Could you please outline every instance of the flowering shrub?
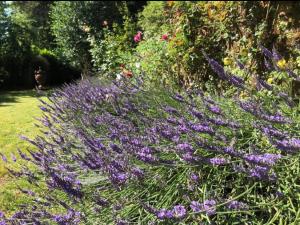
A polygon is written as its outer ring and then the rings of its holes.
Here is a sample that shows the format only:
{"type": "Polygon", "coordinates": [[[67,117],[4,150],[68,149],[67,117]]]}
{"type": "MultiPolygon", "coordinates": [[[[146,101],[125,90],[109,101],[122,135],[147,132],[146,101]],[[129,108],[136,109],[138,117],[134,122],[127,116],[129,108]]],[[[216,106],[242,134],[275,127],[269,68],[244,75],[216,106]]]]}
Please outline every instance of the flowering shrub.
{"type": "Polygon", "coordinates": [[[134,43],[133,37],[136,31],[136,26],[133,20],[128,16],[126,16],[122,26],[118,26],[117,24],[113,24],[112,28],[106,25],[103,28],[101,33],[95,33],[97,34],[89,33],[88,41],[91,47],[90,52],[92,56],[92,62],[95,69],[101,75],[105,74],[110,73],[118,68],[120,64],[127,63],[131,58],[132,53],[134,49],[134,43]]]}
{"type": "Polygon", "coordinates": [[[274,45],[281,51],[285,53],[285,61],[293,61],[292,53],[295,45],[287,44],[294,41],[292,33],[296,33],[295,30],[297,26],[293,21],[299,20],[293,17],[293,9],[299,8],[296,4],[292,6],[285,3],[240,2],[196,1],[153,1],[148,3],[139,16],[139,22],[138,24],[143,32],[143,41],[138,43],[136,53],[142,57],[138,59],[141,63],[142,68],[152,80],[166,84],[174,83],[181,86],[188,88],[197,86],[203,89],[207,89],[211,88],[221,90],[228,88],[213,75],[209,67],[203,63],[204,58],[201,52],[203,50],[210,53],[211,57],[220,61],[224,59],[224,66],[233,66],[236,57],[248,68],[258,73],[263,69],[262,56],[259,52],[259,43],[271,47],[274,45]],[[168,41],[165,43],[157,43],[161,40],[165,40],[168,33],[168,41]],[[285,24],[280,28],[276,28],[279,24],[285,24]],[[281,13],[285,15],[283,19],[281,13]]]}
{"type": "MultiPolygon", "coordinates": [[[[267,223],[271,221],[278,224],[284,218],[285,223],[296,221],[296,206],[300,203],[294,192],[298,187],[297,175],[299,166],[299,152],[300,148],[298,108],[286,98],[278,98],[274,107],[268,98],[257,98],[254,91],[249,88],[243,79],[226,71],[219,63],[205,54],[206,58],[213,69],[224,81],[249,94],[249,99],[240,99],[235,94],[232,98],[209,95],[197,89],[181,93],[145,86],[142,79],[122,77],[116,81],[100,81],[86,80],[78,84],[68,85],[54,93],[47,102],[42,101],[41,111],[45,112],[38,125],[44,135],[38,136],[33,140],[23,137],[38,149],[27,152],[19,151],[19,158],[9,170],[13,176],[26,178],[30,183],[44,191],[25,190],[21,188],[21,192],[31,197],[32,202],[10,217],[0,214],[0,220],[2,224],[126,224],[189,224],[210,223],[222,224],[247,223],[251,221],[255,224],[267,223]]],[[[257,85],[257,91],[270,88],[263,79],[257,85]]]]}

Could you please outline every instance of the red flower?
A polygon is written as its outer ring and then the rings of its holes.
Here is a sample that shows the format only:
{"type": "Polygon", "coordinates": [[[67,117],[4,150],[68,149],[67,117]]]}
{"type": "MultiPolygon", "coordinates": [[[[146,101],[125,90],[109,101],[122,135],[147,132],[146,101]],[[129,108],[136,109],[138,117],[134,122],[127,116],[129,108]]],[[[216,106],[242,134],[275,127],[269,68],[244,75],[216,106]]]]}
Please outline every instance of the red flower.
{"type": "Polygon", "coordinates": [[[120,64],[120,68],[123,76],[128,77],[126,78],[130,78],[134,75],[133,74],[129,69],[128,71],[125,67],[125,64],[120,64]]]}
{"type": "Polygon", "coordinates": [[[134,41],[137,43],[141,41],[142,37],[142,32],[140,31],[138,31],[136,35],[134,37],[134,41]]]}
{"type": "Polygon", "coordinates": [[[168,34],[163,34],[161,38],[162,40],[167,41],[168,39],[168,34]]]}
{"type": "Polygon", "coordinates": [[[124,68],[122,72],[125,77],[130,78],[133,76],[133,73],[130,71],[124,68]]]}

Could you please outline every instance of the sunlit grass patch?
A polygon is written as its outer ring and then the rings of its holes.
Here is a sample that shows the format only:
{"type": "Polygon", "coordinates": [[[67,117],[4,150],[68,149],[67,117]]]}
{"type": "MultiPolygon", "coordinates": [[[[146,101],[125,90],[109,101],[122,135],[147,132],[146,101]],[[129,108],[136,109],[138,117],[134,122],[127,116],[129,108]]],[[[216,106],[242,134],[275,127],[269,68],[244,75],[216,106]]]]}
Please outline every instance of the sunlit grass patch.
{"type": "MultiPolygon", "coordinates": [[[[17,148],[24,149],[28,148],[30,146],[28,142],[20,139],[20,135],[24,135],[29,137],[33,137],[40,131],[34,126],[35,118],[41,116],[41,111],[38,106],[39,104],[38,98],[40,97],[35,90],[26,90],[22,91],[18,91],[0,92],[0,152],[7,157],[11,163],[11,154],[17,154],[17,148]]],[[[15,184],[8,176],[7,170],[5,168],[5,163],[0,159],[0,210],[7,211],[13,211],[17,205],[23,202],[26,203],[25,199],[19,196],[22,196],[17,189],[17,185],[23,187],[26,183],[25,181],[21,180],[15,184]]]]}

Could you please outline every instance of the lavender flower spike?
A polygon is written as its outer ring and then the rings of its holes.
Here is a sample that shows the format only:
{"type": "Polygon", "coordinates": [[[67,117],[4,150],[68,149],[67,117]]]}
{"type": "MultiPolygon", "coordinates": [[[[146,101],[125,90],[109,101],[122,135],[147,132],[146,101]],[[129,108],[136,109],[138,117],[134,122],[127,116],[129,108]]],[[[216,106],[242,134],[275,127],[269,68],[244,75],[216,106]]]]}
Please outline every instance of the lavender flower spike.
{"type": "Polygon", "coordinates": [[[249,206],[245,203],[238,201],[234,200],[232,201],[231,201],[228,203],[227,204],[228,209],[235,210],[245,210],[249,208],[249,206]]]}

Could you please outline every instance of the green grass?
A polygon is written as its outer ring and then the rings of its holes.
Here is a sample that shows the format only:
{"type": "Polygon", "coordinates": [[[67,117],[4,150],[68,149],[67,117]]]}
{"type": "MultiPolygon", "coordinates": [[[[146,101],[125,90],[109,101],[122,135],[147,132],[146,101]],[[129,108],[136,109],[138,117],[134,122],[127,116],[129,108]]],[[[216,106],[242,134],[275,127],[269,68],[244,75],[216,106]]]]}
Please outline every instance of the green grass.
{"type": "MultiPolygon", "coordinates": [[[[17,153],[17,148],[24,149],[29,148],[29,144],[20,139],[20,135],[24,135],[28,137],[34,137],[38,132],[38,128],[34,127],[35,117],[39,117],[41,115],[41,111],[39,108],[38,94],[33,90],[26,90],[24,91],[18,91],[0,92],[0,152],[8,157],[10,162],[11,153],[17,153]]],[[[25,181],[21,180],[14,182],[9,178],[5,167],[5,163],[0,159],[0,211],[10,212],[14,210],[18,204],[25,201],[24,198],[20,198],[20,194],[15,187],[18,185],[23,186],[27,185],[25,181]]]]}

